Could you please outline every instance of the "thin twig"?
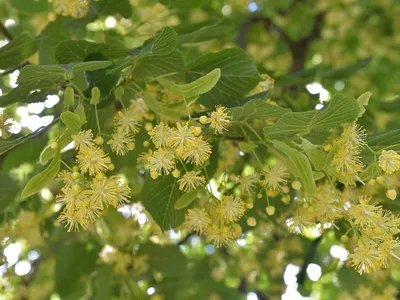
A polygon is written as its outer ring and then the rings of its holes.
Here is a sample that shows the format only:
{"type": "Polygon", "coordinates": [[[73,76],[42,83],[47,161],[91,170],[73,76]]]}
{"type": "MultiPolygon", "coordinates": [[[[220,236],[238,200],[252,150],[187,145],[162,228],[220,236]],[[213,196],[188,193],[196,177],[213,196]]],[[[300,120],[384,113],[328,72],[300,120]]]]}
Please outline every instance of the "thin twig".
{"type": "Polygon", "coordinates": [[[4,25],[4,24],[0,22],[0,31],[4,36],[5,37],[10,41],[13,39],[13,36],[12,36],[4,25]]]}

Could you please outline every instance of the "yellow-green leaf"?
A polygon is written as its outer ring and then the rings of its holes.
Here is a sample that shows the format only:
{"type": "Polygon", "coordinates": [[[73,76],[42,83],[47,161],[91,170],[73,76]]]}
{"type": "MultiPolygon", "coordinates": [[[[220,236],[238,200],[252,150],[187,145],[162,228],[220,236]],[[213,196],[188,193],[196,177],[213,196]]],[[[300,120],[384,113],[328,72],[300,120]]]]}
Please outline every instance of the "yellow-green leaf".
{"type": "Polygon", "coordinates": [[[186,193],[182,196],[175,202],[174,207],[176,209],[181,209],[185,208],[192,203],[195,199],[198,193],[201,188],[199,188],[192,191],[186,193]]]}
{"type": "Polygon", "coordinates": [[[221,69],[217,68],[205,75],[190,83],[186,84],[176,84],[170,81],[163,78],[159,78],[158,80],[163,86],[177,95],[181,95],[187,98],[194,97],[208,92],[215,86],[219,79],[221,75],[221,69]]]}
{"type": "Polygon", "coordinates": [[[274,147],[277,151],[277,155],[281,157],[282,161],[290,172],[301,182],[305,192],[308,195],[314,195],[316,187],[311,166],[310,162],[307,157],[307,156],[295,149],[280,141],[274,140],[272,142],[274,147]]]}
{"type": "Polygon", "coordinates": [[[76,133],[80,131],[81,127],[81,120],[79,115],[75,113],[68,111],[66,111],[62,113],[60,117],[62,121],[72,133],[76,133]]]}
{"type": "Polygon", "coordinates": [[[367,106],[369,102],[369,100],[372,95],[372,93],[370,92],[366,92],[357,98],[357,101],[359,105],[359,113],[358,117],[361,117],[365,112],[366,111],[365,106],[367,106]]]}
{"type": "Polygon", "coordinates": [[[52,161],[43,172],[40,173],[33,177],[27,184],[23,190],[21,194],[21,198],[26,198],[37,193],[42,189],[51,181],[55,178],[60,169],[61,156],[60,155],[60,149],[58,148],[52,161]]]}

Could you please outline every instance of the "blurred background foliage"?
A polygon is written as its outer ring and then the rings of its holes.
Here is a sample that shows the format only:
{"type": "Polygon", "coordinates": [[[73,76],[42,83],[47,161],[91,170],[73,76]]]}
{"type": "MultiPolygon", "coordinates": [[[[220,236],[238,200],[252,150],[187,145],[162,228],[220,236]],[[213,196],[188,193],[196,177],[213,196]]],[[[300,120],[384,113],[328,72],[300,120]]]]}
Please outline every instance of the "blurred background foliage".
{"type": "MultiPolygon", "coordinates": [[[[331,231],[321,236],[316,232],[309,232],[308,238],[289,234],[279,226],[277,220],[286,218],[287,203],[272,199],[277,210],[273,219],[265,213],[265,198],[254,199],[254,207],[242,222],[244,234],[229,248],[216,249],[198,236],[178,229],[162,233],[139,202],[144,180],[143,172],[131,166],[141,149],[127,156],[114,158],[116,168],[132,185],[132,204],[117,212],[109,209],[87,232],[69,233],[55,221],[54,196],[61,187],[57,182],[28,199],[20,199],[19,193],[29,177],[43,169],[38,162],[41,151],[57,135],[56,128],[43,127],[53,123],[61,111],[58,102],[57,90],[50,88],[43,94],[31,95],[27,103],[7,106],[7,113],[14,119],[14,137],[33,134],[26,144],[0,142],[0,215],[3,262],[0,267],[0,299],[250,299],[303,299],[308,296],[317,299],[395,299],[399,297],[400,269],[384,270],[362,277],[346,265],[345,232],[331,231]]],[[[165,27],[170,26],[178,33],[178,46],[187,64],[199,55],[234,46],[242,47],[256,63],[259,72],[267,74],[276,81],[270,99],[295,111],[311,110],[337,92],[356,97],[367,91],[374,93],[366,113],[360,121],[370,134],[400,127],[400,54],[400,0],[283,0],[279,1],[215,0],[112,0],[92,1],[85,16],[78,18],[56,15],[54,10],[57,0],[0,0],[0,47],[19,37],[30,60],[0,61],[0,94],[6,94],[17,86],[16,79],[21,66],[29,64],[59,64],[55,46],[64,41],[80,39],[122,46],[131,49],[138,47],[165,27]]],[[[101,120],[111,128],[114,110],[112,98],[99,112],[101,120]]],[[[105,89],[112,78],[99,75],[93,81],[105,89]]],[[[228,164],[234,154],[220,149],[223,161],[228,164]]],[[[137,146],[147,138],[144,131],[137,135],[137,146]]],[[[399,211],[398,203],[391,202],[393,211],[399,211]]],[[[244,165],[234,165],[231,170],[241,170],[244,165]]],[[[88,112],[88,123],[96,121],[88,112]]],[[[129,100],[128,91],[124,96],[129,100]]]]}

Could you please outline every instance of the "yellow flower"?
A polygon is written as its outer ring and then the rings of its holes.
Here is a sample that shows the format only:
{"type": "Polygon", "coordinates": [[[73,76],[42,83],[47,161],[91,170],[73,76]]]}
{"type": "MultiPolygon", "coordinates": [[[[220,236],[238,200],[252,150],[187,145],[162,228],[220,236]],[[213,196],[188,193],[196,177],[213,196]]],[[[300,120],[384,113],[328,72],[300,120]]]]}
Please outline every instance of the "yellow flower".
{"type": "Polygon", "coordinates": [[[150,135],[151,139],[157,148],[166,146],[171,134],[171,128],[164,124],[164,122],[160,122],[160,124],[159,124],[152,129],[148,134],[150,135]]]}
{"type": "Polygon", "coordinates": [[[222,134],[224,130],[228,130],[226,128],[232,125],[232,120],[231,122],[232,117],[227,114],[226,111],[226,107],[222,106],[218,106],[215,111],[210,114],[209,113],[210,127],[214,129],[214,133],[217,134],[222,134]]]}
{"type": "Polygon", "coordinates": [[[383,150],[380,155],[379,158],[379,165],[380,167],[385,173],[390,174],[400,169],[400,155],[394,151],[392,150],[388,150],[390,151],[383,150]]]}
{"type": "Polygon", "coordinates": [[[76,210],[71,210],[65,209],[60,215],[57,219],[61,222],[65,222],[66,224],[65,228],[66,227],[68,227],[68,232],[73,231],[79,231],[79,225],[80,225],[86,230],[87,226],[89,223],[89,221],[85,216],[82,211],[76,210]]]}
{"type": "Polygon", "coordinates": [[[360,156],[351,149],[353,148],[349,148],[341,145],[339,149],[335,153],[331,163],[336,169],[336,172],[340,174],[353,174],[361,172],[363,170],[364,166],[360,159],[360,156]]]}
{"type": "Polygon", "coordinates": [[[356,187],[356,182],[361,180],[357,174],[358,173],[351,174],[353,173],[340,173],[338,176],[338,181],[348,187],[356,187]]]}
{"type": "Polygon", "coordinates": [[[365,144],[365,140],[366,136],[365,131],[361,126],[355,123],[351,123],[353,124],[348,125],[344,128],[343,132],[341,135],[340,140],[344,147],[351,149],[353,151],[358,152],[365,144]]]}
{"type": "Polygon", "coordinates": [[[76,179],[73,178],[72,175],[74,173],[67,171],[64,170],[59,173],[57,177],[58,177],[58,180],[62,181],[64,184],[64,188],[70,188],[73,184],[77,183],[76,179]]]}
{"type": "Polygon", "coordinates": [[[377,205],[377,203],[370,204],[371,197],[363,195],[359,197],[359,204],[351,206],[348,210],[349,217],[354,220],[354,224],[359,227],[363,227],[374,226],[378,223],[381,218],[382,214],[382,207],[377,205]]]}
{"type": "Polygon", "coordinates": [[[213,242],[214,246],[218,248],[222,247],[223,246],[227,246],[232,240],[232,235],[228,226],[224,226],[220,227],[216,225],[215,225],[208,227],[206,234],[206,238],[207,242],[213,242]]]}
{"type": "Polygon", "coordinates": [[[94,177],[91,183],[90,188],[88,191],[88,195],[89,195],[92,201],[95,206],[100,208],[107,207],[110,205],[112,205],[118,201],[118,196],[119,188],[118,183],[115,176],[107,177],[101,174],[95,177],[94,177]]]}
{"type": "Polygon", "coordinates": [[[393,265],[396,261],[396,260],[400,260],[400,244],[398,239],[396,239],[391,238],[385,240],[380,244],[378,249],[380,253],[382,266],[385,268],[387,268],[393,265]]]}
{"type": "Polygon", "coordinates": [[[89,1],[80,1],[74,0],[69,3],[69,10],[71,17],[76,18],[82,18],[86,16],[88,12],[88,9],[89,1]]]}
{"type": "Polygon", "coordinates": [[[118,191],[117,202],[111,204],[115,207],[118,208],[119,208],[130,202],[131,192],[131,190],[127,184],[123,183],[119,183],[118,187],[118,191]]]}
{"type": "Polygon", "coordinates": [[[278,164],[273,167],[267,166],[261,173],[261,175],[265,178],[262,180],[260,180],[260,184],[264,186],[273,191],[279,191],[281,190],[283,185],[287,184],[288,171],[287,173],[286,168],[281,165],[278,164]]]}
{"type": "Polygon", "coordinates": [[[196,142],[196,138],[194,134],[194,130],[187,125],[188,124],[182,125],[182,124],[178,122],[176,128],[172,128],[171,130],[171,134],[168,142],[171,147],[179,154],[177,155],[182,155],[186,150],[192,148],[196,142]]]}
{"type": "Polygon", "coordinates": [[[195,138],[193,144],[188,147],[186,147],[183,153],[183,159],[186,161],[199,166],[203,164],[208,160],[211,153],[211,145],[200,136],[195,138]]]}
{"type": "Polygon", "coordinates": [[[211,224],[211,220],[204,208],[195,208],[193,209],[189,209],[186,214],[185,219],[185,225],[189,230],[198,232],[201,234],[204,232],[207,227],[211,224]]]}
{"type": "Polygon", "coordinates": [[[82,201],[78,203],[76,210],[78,210],[80,214],[82,214],[89,223],[93,223],[97,218],[98,217],[100,212],[100,208],[93,203],[89,197],[84,197],[82,201]]]}
{"type": "Polygon", "coordinates": [[[233,197],[232,195],[227,195],[229,196],[224,196],[221,202],[217,205],[216,210],[217,213],[222,220],[230,222],[234,222],[240,219],[243,214],[244,214],[245,210],[245,204],[241,199],[237,197],[233,197]]]}
{"type": "Polygon", "coordinates": [[[350,254],[349,257],[351,263],[360,274],[367,273],[380,269],[381,259],[380,251],[376,248],[372,241],[368,240],[368,238],[362,238],[358,241],[358,245],[354,252],[355,253],[350,254]]]}
{"type": "Polygon", "coordinates": [[[79,132],[78,134],[74,135],[71,136],[75,144],[75,149],[81,149],[92,146],[93,140],[93,134],[91,130],[90,129],[88,130],[79,132]]]}
{"type": "Polygon", "coordinates": [[[311,227],[315,227],[316,223],[312,221],[312,216],[307,212],[309,211],[301,211],[301,209],[299,214],[289,219],[286,223],[288,227],[289,232],[297,234],[302,233],[300,234],[305,234],[306,230],[311,227]]]}
{"type": "Polygon", "coordinates": [[[104,173],[107,169],[109,164],[111,164],[111,161],[107,154],[101,149],[94,146],[89,147],[81,148],[77,156],[77,161],[80,166],[82,172],[86,173],[87,171],[92,176],[100,173],[104,173]]]}
{"type": "Polygon", "coordinates": [[[148,156],[148,160],[150,164],[150,168],[151,172],[154,172],[160,175],[164,173],[165,174],[169,174],[169,173],[175,166],[175,157],[172,151],[168,149],[161,148],[157,150],[149,157],[148,156]]]}
{"type": "Polygon", "coordinates": [[[62,192],[56,196],[56,203],[58,203],[66,207],[68,210],[75,209],[80,202],[82,202],[83,196],[82,192],[81,191],[77,191],[71,188],[64,188],[60,191],[62,192]]]}
{"type": "Polygon", "coordinates": [[[238,178],[239,184],[239,189],[241,193],[242,196],[249,196],[252,194],[253,194],[255,188],[258,181],[258,175],[256,174],[251,174],[247,175],[244,175],[238,178]]]}
{"type": "Polygon", "coordinates": [[[133,149],[134,145],[134,139],[121,128],[123,127],[118,127],[116,132],[113,133],[110,140],[106,143],[110,145],[110,146],[113,152],[114,152],[118,155],[124,155],[128,152],[133,149]]]}
{"type": "Polygon", "coordinates": [[[199,171],[190,171],[186,173],[178,180],[180,190],[184,190],[186,192],[191,191],[195,189],[200,186],[205,184],[205,180],[204,176],[198,175],[202,173],[199,171]]]}
{"type": "Polygon", "coordinates": [[[118,112],[117,113],[114,119],[115,125],[116,127],[121,129],[126,135],[132,134],[136,134],[139,130],[140,126],[140,124],[137,117],[133,107],[126,110],[124,112],[120,111],[118,112]]]}

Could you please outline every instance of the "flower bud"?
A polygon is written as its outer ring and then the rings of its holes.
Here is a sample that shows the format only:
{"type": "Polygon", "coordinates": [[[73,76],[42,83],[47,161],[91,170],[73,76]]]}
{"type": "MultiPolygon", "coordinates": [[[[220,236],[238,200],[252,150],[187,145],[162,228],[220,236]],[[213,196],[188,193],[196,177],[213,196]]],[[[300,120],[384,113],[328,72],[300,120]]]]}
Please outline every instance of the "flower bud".
{"type": "Polygon", "coordinates": [[[391,189],[386,192],[386,197],[390,199],[391,200],[395,200],[397,196],[397,193],[395,189],[391,189]]]}
{"type": "Polygon", "coordinates": [[[208,124],[210,122],[208,117],[206,116],[202,116],[199,118],[199,122],[202,124],[208,124]]]}
{"type": "Polygon", "coordinates": [[[172,174],[174,178],[179,178],[181,174],[181,172],[177,169],[176,169],[172,171],[172,174]]]}
{"type": "Polygon", "coordinates": [[[97,136],[99,137],[96,137],[94,141],[96,145],[100,145],[99,146],[103,145],[104,141],[104,140],[101,136],[97,136]]]}
{"type": "Polygon", "coordinates": [[[266,211],[269,216],[270,216],[274,215],[275,211],[275,207],[273,206],[268,206],[267,208],[266,206],[266,211]]]}
{"type": "Polygon", "coordinates": [[[300,190],[302,186],[302,184],[298,181],[293,181],[291,185],[294,190],[300,190]]]}

